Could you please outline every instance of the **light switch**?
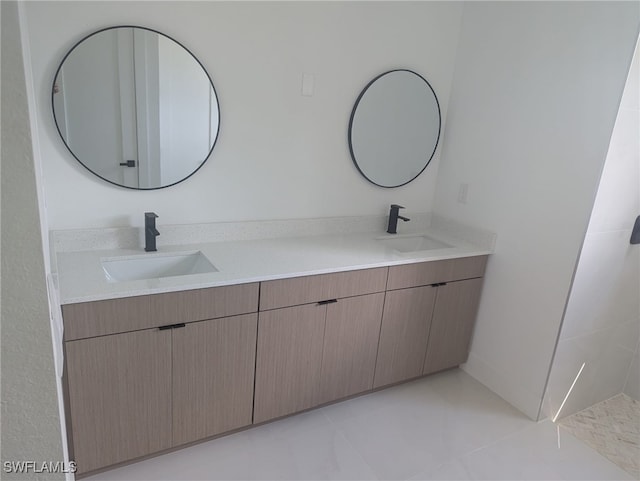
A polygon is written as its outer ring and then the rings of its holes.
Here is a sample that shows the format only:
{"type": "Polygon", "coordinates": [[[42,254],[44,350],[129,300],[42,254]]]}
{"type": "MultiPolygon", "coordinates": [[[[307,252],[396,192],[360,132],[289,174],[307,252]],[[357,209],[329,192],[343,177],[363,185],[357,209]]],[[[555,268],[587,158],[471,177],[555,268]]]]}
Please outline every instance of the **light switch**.
{"type": "Polygon", "coordinates": [[[303,73],[302,80],[302,96],[313,96],[314,88],[314,76],[311,74],[303,73]]]}

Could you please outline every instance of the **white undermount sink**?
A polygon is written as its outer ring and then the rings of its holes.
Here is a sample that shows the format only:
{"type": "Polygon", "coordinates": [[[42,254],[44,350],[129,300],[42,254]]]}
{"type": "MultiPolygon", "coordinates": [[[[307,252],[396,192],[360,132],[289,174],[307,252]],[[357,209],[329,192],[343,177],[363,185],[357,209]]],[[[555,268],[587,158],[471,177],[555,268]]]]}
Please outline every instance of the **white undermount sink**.
{"type": "Polygon", "coordinates": [[[454,247],[451,245],[423,234],[420,235],[406,235],[395,237],[389,237],[377,238],[378,241],[395,250],[404,253],[415,252],[454,247]]]}
{"type": "Polygon", "coordinates": [[[107,258],[101,260],[103,271],[108,282],[115,282],[152,279],[214,272],[218,271],[201,251],[197,252],[162,254],[147,254],[138,256],[107,258]]]}

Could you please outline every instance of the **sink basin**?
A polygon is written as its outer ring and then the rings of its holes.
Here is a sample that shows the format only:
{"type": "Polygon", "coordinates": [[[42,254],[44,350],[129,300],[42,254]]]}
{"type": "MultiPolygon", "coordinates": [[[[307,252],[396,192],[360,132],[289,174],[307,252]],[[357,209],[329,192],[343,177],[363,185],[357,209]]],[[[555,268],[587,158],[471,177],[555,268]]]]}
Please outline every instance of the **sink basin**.
{"type": "Polygon", "coordinates": [[[185,253],[159,254],[142,255],[123,258],[108,258],[102,259],[102,266],[107,282],[115,282],[150,279],[216,272],[218,271],[201,251],[185,253]]]}
{"type": "Polygon", "coordinates": [[[453,247],[452,245],[446,243],[425,235],[412,235],[414,236],[390,237],[379,238],[378,241],[383,243],[389,247],[395,250],[403,253],[414,252],[453,247]]]}

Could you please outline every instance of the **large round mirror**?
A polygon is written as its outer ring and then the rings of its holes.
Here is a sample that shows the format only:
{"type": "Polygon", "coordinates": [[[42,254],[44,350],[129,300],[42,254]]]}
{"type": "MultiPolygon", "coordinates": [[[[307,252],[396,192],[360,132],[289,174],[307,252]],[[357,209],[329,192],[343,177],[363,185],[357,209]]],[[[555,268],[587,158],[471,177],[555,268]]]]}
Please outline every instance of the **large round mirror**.
{"type": "Polygon", "coordinates": [[[64,143],[74,157],[92,173],[113,184],[132,189],[158,189],[181,182],[200,168],[210,155],[219,132],[219,111],[217,98],[211,79],[199,61],[183,46],[164,34],[142,27],[123,26],[104,29],[85,37],[67,53],[56,72],[52,92],[53,111],[56,125],[64,143]]]}
{"type": "Polygon", "coordinates": [[[387,72],[375,78],[363,89],[354,106],[349,125],[349,145],[352,158],[357,168],[366,179],[380,187],[397,187],[411,182],[424,170],[434,155],[440,134],[441,120],[439,104],[434,91],[428,82],[421,76],[414,72],[402,69],[387,72]]]}

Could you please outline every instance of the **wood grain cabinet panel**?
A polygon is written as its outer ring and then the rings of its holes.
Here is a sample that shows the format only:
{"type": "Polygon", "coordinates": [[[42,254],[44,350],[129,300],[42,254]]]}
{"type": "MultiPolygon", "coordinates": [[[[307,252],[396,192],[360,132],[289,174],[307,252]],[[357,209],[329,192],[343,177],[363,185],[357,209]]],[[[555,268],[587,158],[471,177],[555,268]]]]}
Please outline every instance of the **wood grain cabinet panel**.
{"type": "Polygon", "coordinates": [[[257,321],[257,313],[240,316],[190,323],[183,328],[173,329],[173,442],[176,446],[252,424],[252,418],[257,321]]]}
{"type": "Polygon", "coordinates": [[[484,273],[488,256],[474,256],[468,257],[403,265],[390,267],[387,286],[387,290],[392,290],[427,285],[464,279],[482,277],[484,273]]]}
{"type": "Polygon", "coordinates": [[[182,291],[151,295],[150,303],[151,315],[157,325],[204,320],[257,312],[259,287],[258,283],[245,284],[210,288],[182,291]]]}
{"type": "Polygon", "coordinates": [[[66,341],[150,328],[157,325],[150,315],[150,308],[149,295],[132,297],[63,305],[62,310],[64,322],[64,337],[66,341]]]}
{"type": "Polygon", "coordinates": [[[385,302],[376,364],[375,377],[373,387],[376,388],[416,377],[422,375],[436,291],[436,287],[427,286],[386,292],[385,302]]]}
{"type": "Polygon", "coordinates": [[[260,311],[265,310],[304,304],[326,300],[336,299],[385,291],[388,268],[379,268],[317,275],[263,282],[261,286],[260,311]]]}
{"type": "Polygon", "coordinates": [[[318,404],[326,307],[325,305],[311,304],[267,311],[259,313],[254,410],[254,423],[258,423],[313,407],[318,404]]]}
{"type": "Polygon", "coordinates": [[[76,461],[79,474],[153,453],[171,447],[171,332],[154,329],[67,342],[65,346],[67,367],[68,400],[71,412],[72,442],[72,458],[76,461]]]}
{"type": "Polygon", "coordinates": [[[180,322],[189,322],[257,312],[259,291],[259,283],[237,285],[181,291],[149,295],[63,305],[64,333],[65,341],[145,329],[180,322]]]}
{"type": "Polygon", "coordinates": [[[384,292],[369,295],[340,299],[335,303],[327,305],[322,361],[321,387],[319,403],[325,403],[372,389],[384,299],[384,292]]]}
{"type": "Polygon", "coordinates": [[[483,279],[480,278],[448,283],[443,286],[438,287],[437,296],[430,332],[423,374],[427,374],[457,366],[467,361],[468,353],[480,299],[483,279]]]}

